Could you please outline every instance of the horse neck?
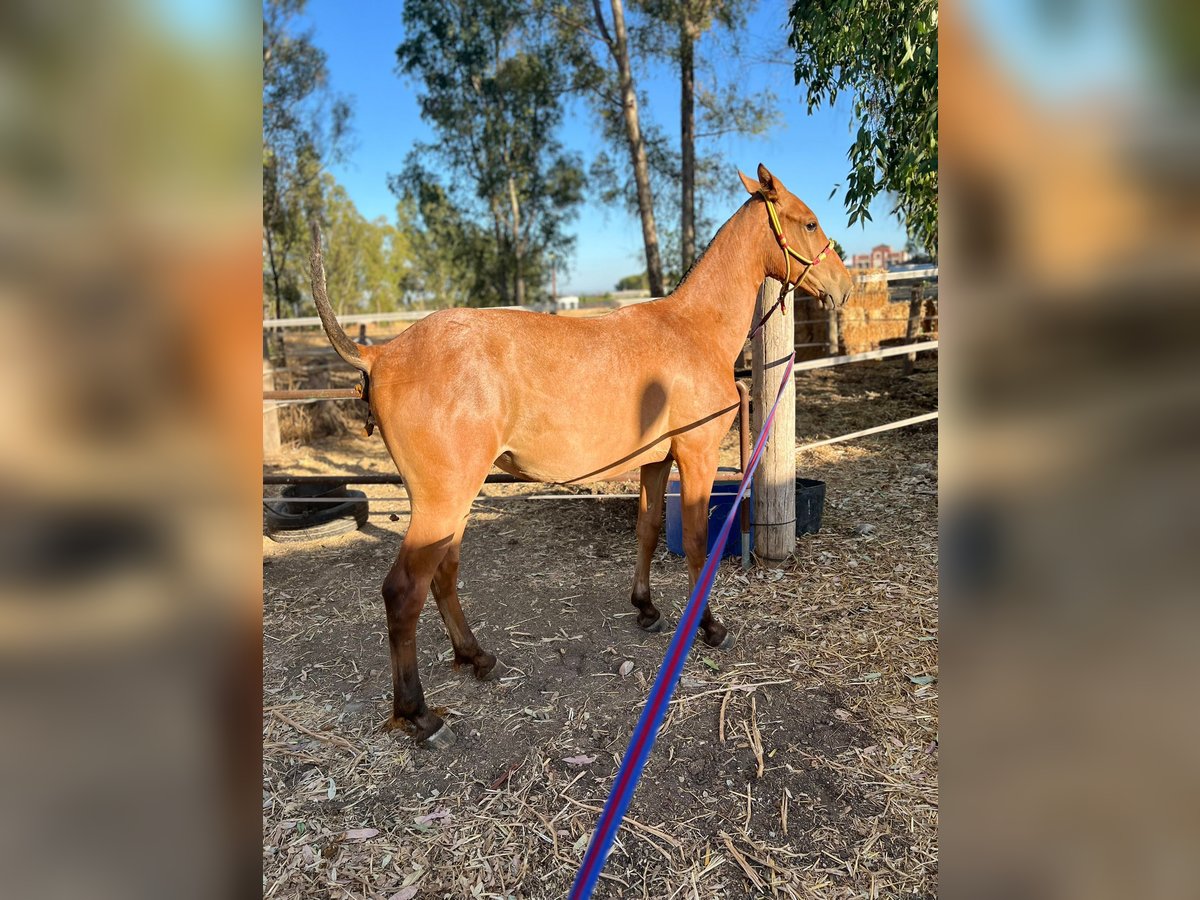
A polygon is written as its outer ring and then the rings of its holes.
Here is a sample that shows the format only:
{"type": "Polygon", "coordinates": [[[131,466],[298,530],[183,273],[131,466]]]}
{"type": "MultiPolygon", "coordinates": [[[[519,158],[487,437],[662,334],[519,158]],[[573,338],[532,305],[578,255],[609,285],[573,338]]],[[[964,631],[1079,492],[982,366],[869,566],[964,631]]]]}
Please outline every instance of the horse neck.
{"type": "Polygon", "coordinates": [[[765,276],[765,255],[764,238],[768,234],[765,213],[760,217],[754,214],[762,211],[762,206],[752,201],[745,204],[718,232],[702,256],[668,299],[671,304],[698,333],[698,338],[706,346],[718,351],[733,364],[743,348],[753,315],[758,290],[765,276]]]}

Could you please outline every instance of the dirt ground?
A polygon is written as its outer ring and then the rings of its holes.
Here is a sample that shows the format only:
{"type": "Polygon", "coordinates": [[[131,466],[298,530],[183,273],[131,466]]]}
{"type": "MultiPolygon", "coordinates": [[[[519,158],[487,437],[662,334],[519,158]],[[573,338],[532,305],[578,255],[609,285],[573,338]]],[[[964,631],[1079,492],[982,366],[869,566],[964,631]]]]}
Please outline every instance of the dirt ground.
{"type": "MultiPolygon", "coordinates": [[[[277,544],[264,537],[264,896],[276,898],[548,898],[566,895],[669,637],[639,632],[628,599],[635,560],[635,499],[522,500],[547,489],[536,485],[489,485],[476,503],[464,543],[460,591],[463,607],[483,647],[500,657],[500,679],[483,684],[451,666],[450,644],[432,600],[422,613],[417,646],[426,696],[459,736],[452,749],[431,754],[380,728],[391,710],[387,644],[379,587],[407,526],[403,488],[371,487],[371,522],[357,533],[314,543],[277,544]]],[[[597,898],[934,897],[937,892],[937,443],[936,422],[802,454],[798,473],[828,483],[823,528],[799,539],[793,560],[744,572],[735,560],[723,563],[712,597],[714,613],[738,635],[736,648],[723,654],[697,643],[596,894],[597,898]]],[[[895,360],[800,374],[796,425],[801,443],[936,409],[936,359],[924,359],[908,378],[895,360]]],[[[291,472],[395,472],[377,434],[289,448],[274,469],[291,472]]],[[[653,601],[675,622],[687,596],[684,561],[666,551],[664,535],[652,572],[653,601]]],[[[577,490],[580,494],[634,491],[633,482],[577,490]]],[[[729,435],[721,462],[736,465],[736,435],[729,435]]]]}

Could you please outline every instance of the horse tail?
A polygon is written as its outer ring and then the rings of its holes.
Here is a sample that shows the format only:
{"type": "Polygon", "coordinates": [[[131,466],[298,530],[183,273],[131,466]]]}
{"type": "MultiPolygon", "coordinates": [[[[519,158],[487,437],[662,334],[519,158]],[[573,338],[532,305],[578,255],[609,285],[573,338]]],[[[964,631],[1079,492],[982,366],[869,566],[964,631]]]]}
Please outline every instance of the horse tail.
{"type": "Polygon", "coordinates": [[[314,219],[311,224],[312,242],[310,257],[312,295],[321,321],[326,334],[338,355],[347,363],[365,373],[369,373],[373,361],[378,351],[373,347],[362,347],[350,340],[338,322],[328,299],[326,289],[326,279],[322,251],[322,236],[319,223],[314,219]]]}

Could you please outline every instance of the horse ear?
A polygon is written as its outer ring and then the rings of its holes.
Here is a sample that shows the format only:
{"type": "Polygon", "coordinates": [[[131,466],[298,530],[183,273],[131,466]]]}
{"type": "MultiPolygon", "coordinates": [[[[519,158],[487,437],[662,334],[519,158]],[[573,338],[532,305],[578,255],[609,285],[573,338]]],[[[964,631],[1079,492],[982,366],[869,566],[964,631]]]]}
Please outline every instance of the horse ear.
{"type": "Polygon", "coordinates": [[[760,191],[760,184],[747,176],[739,169],[738,172],[739,177],[748,193],[752,195],[757,195],[760,191]]]}
{"type": "Polygon", "coordinates": [[[763,193],[770,199],[774,201],[778,199],[779,189],[783,187],[777,181],[770,171],[760,162],[757,169],[760,186],[763,193]]]}

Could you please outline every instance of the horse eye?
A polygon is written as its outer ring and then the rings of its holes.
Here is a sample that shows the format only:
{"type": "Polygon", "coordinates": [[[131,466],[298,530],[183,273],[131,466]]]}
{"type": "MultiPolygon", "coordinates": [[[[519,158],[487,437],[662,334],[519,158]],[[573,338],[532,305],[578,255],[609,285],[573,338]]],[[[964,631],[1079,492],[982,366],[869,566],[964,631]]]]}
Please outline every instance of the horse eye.
{"type": "Polygon", "coordinates": [[[805,226],[807,231],[811,233],[816,231],[817,225],[815,222],[810,222],[805,226]]]}

